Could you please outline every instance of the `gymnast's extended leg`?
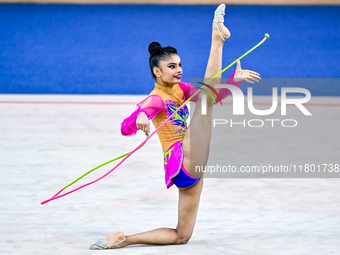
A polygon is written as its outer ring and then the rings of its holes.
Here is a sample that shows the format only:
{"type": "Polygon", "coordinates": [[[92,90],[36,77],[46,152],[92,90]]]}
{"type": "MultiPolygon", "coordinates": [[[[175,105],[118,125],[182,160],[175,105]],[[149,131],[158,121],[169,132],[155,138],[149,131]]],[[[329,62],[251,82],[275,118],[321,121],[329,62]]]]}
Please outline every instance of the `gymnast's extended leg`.
{"type": "MultiPolygon", "coordinates": [[[[206,115],[201,115],[201,104],[202,98],[200,96],[196,103],[195,110],[188,129],[184,137],[182,147],[183,145],[184,155],[183,164],[188,173],[192,176],[198,178],[204,173],[195,171],[195,166],[205,166],[208,160],[210,147],[210,143],[212,131],[212,119],[213,101],[211,97],[207,96],[207,111],[206,115]],[[191,136],[194,139],[190,139],[191,136]]],[[[230,34],[229,30],[224,25],[222,22],[213,22],[213,29],[210,53],[205,74],[205,82],[221,71],[222,67],[222,55],[224,40],[220,37],[229,38],[230,34]],[[221,33],[218,32],[217,25],[221,33]]],[[[221,75],[220,75],[208,84],[214,87],[214,84],[221,84],[221,75]]]]}

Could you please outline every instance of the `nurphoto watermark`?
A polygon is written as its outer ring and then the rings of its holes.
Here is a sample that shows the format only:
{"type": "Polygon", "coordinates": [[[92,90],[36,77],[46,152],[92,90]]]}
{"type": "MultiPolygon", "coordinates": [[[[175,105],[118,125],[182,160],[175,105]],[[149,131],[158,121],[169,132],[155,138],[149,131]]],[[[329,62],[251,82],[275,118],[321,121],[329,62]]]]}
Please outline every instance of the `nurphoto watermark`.
{"type": "MultiPolygon", "coordinates": [[[[253,84],[244,82],[238,86],[226,83],[222,80],[219,84],[214,84],[215,93],[207,86],[202,88],[211,93],[200,91],[201,103],[197,109],[197,104],[190,104],[191,119],[194,111],[211,119],[212,131],[210,146],[209,160],[205,166],[195,166],[194,172],[203,172],[205,177],[212,178],[339,178],[340,146],[338,127],[340,126],[339,109],[327,103],[328,98],[320,97],[312,98],[312,93],[326,86],[330,88],[340,85],[340,79],[326,80],[324,85],[322,79],[307,78],[303,79],[291,78],[263,78],[260,82],[253,84]],[[211,96],[216,101],[211,111],[211,96]]],[[[195,86],[191,93],[202,87],[203,78],[189,81],[195,86]]],[[[190,141],[193,148],[200,148],[200,140],[196,138],[190,141]]]]}

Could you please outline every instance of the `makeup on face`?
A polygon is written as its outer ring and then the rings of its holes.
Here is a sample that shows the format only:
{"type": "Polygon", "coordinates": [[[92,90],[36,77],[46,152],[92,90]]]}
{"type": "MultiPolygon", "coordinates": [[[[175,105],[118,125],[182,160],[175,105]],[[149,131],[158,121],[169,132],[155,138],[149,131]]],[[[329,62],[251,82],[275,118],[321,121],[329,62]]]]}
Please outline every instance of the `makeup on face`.
{"type": "Polygon", "coordinates": [[[158,85],[169,86],[174,86],[172,85],[177,84],[181,81],[181,77],[183,72],[181,65],[182,65],[180,57],[176,54],[172,54],[169,59],[166,60],[161,62],[161,70],[162,74],[160,83],[164,83],[158,85]]]}

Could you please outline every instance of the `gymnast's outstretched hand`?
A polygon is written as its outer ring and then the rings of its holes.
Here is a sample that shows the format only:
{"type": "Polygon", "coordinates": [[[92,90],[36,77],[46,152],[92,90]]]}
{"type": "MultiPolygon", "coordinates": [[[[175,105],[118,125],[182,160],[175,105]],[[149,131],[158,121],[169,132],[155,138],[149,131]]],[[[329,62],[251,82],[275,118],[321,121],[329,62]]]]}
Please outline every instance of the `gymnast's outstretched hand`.
{"type": "Polygon", "coordinates": [[[136,122],[137,127],[138,129],[143,131],[147,136],[150,132],[150,122],[147,116],[144,112],[140,112],[137,117],[136,122]]]}
{"type": "Polygon", "coordinates": [[[259,80],[261,80],[260,74],[259,74],[256,72],[249,70],[243,70],[241,67],[240,59],[237,63],[237,66],[235,71],[234,80],[236,82],[246,81],[246,82],[254,84],[254,80],[255,82],[259,82],[259,80]]]}

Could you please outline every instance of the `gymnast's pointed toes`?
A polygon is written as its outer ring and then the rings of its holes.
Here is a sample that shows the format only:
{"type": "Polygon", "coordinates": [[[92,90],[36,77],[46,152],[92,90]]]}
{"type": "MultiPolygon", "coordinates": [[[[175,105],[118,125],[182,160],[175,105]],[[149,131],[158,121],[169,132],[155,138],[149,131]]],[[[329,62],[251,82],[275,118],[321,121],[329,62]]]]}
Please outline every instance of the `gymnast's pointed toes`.
{"type": "Polygon", "coordinates": [[[100,239],[95,243],[90,246],[91,251],[92,250],[98,250],[109,249],[108,240],[105,238],[101,239],[100,239]]]}
{"type": "Polygon", "coordinates": [[[225,4],[220,4],[215,11],[214,16],[214,20],[215,22],[219,22],[224,23],[225,8],[225,4]]]}

